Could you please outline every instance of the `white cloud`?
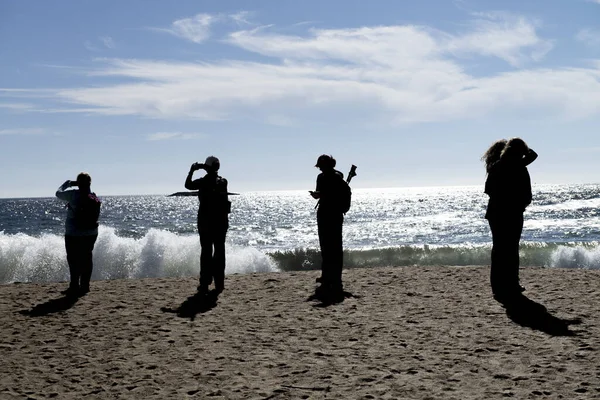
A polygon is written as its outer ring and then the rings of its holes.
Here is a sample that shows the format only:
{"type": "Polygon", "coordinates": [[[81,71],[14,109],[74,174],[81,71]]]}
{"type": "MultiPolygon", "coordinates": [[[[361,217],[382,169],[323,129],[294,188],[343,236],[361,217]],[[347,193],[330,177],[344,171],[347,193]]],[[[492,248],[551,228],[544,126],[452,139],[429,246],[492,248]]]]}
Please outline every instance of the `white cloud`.
{"type": "Polygon", "coordinates": [[[228,15],[230,16],[228,17],[235,22],[238,26],[248,25],[252,25],[252,24],[249,20],[252,15],[252,13],[248,11],[241,11],[236,13],[228,15]]]}
{"type": "Polygon", "coordinates": [[[479,18],[472,22],[473,31],[461,36],[450,37],[444,46],[448,51],[458,53],[472,53],[501,58],[513,66],[519,66],[529,61],[538,61],[546,55],[553,47],[552,41],[541,39],[537,34],[536,29],[539,22],[520,16],[516,16],[505,13],[480,13],[476,14],[479,18]]]}
{"type": "Polygon", "coordinates": [[[577,33],[576,38],[577,40],[591,47],[600,47],[600,30],[596,30],[587,28],[581,30],[577,33]]]}
{"type": "MultiPolygon", "coordinates": [[[[430,121],[477,118],[488,115],[518,115],[522,117],[584,118],[600,113],[600,64],[590,68],[513,68],[537,62],[551,47],[552,43],[539,37],[535,28],[540,24],[522,17],[496,13],[477,15],[460,34],[444,32],[423,26],[406,25],[310,30],[306,36],[281,35],[262,28],[235,32],[226,37],[229,43],[247,51],[268,57],[269,61],[247,62],[229,60],[213,63],[111,59],[99,60],[99,68],[88,71],[89,77],[114,76],[125,82],[57,90],[52,93],[58,101],[67,105],[62,111],[82,111],[106,115],[134,115],[165,119],[188,118],[210,120],[237,118],[260,118],[267,123],[285,124],[302,119],[297,116],[304,112],[340,113],[353,118],[382,119],[393,122],[430,121]],[[479,77],[469,72],[472,63],[477,64],[482,56],[494,59],[506,70],[479,77]]],[[[159,139],[180,137],[158,135],[159,139]]]]}
{"type": "Polygon", "coordinates": [[[25,103],[0,103],[0,108],[9,109],[9,110],[18,111],[26,111],[31,110],[34,108],[31,104],[25,103]]]}
{"type": "Polygon", "coordinates": [[[311,37],[290,36],[265,33],[263,28],[236,32],[230,35],[230,42],[251,51],[273,57],[293,59],[330,59],[347,62],[363,64],[367,63],[394,66],[400,66],[417,61],[422,62],[428,59],[439,59],[445,54],[464,55],[473,54],[497,57],[517,66],[526,61],[537,61],[553,47],[551,41],[541,39],[536,32],[537,22],[504,13],[477,14],[478,18],[469,24],[470,30],[463,35],[453,35],[426,27],[413,25],[365,27],[354,29],[341,29],[311,30],[311,37]]]}
{"type": "Polygon", "coordinates": [[[157,29],[160,30],[196,43],[200,43],[207,39],[210,35],[210,26],[217,21],[219,17],[208,14],[201,13],[189,18],[180,19],[173,22],[171,28],[167,29],[157,29]]]}
{"type": "Polygon", "coordinates": [[[205,135],[197,133],[192,133],[170,132],[160,132],[147,135],[147,140],[152,141],[173,140],[177,139],[182,140],[186,140],[204,137],[205,135]]]}
{"type": "Polygon", "coordinates": [[[46,131],[45,130],[41,128],[15,128],[11,129],[0,129],[0,136],[9,135],[35,135],[42,134],[46,131]]]}
{"type": "Polygon", "coordinates": [[[114,41],[111,37],[107,36],[104,36],[99,38],[100,40],[106,48],[110,49],[114,49],[116,46],[115,42],[114,41]]]}

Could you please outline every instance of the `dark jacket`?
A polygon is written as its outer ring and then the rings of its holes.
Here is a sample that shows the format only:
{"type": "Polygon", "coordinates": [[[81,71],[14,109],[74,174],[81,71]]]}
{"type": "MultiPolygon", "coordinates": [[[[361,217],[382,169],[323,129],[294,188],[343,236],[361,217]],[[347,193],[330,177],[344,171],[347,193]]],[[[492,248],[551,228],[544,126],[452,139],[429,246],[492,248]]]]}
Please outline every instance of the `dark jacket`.
{"type": "Polygon", "coordinates": [[[523,213],[532,200],[532,193],[530,177],[526,166],[522,163],[508,163],[501,160],[491,167],[485,185],[485,192],[490,197],[485,218],[503,217],[513,215],[516,213],[523,213]]]}
{"type": "Polygon", "coordinates": [[[319,211],[324,212],[341,212],[339,205],[340,181],[343,181],[343,173],[337,170],[334,169],[322,172],[317,176],[316,191],[320,193],[319,206],[319,211]]]}
{"type": "Polygon", "coordinates": [[[200,179],[192,181],[188,189],[197,190],[199,191],[198,195],[200,204],[198,212],[198,220],[227,221],[231,206],[228,196],[227,180],[214,173],[208,173],[200,179]]]}

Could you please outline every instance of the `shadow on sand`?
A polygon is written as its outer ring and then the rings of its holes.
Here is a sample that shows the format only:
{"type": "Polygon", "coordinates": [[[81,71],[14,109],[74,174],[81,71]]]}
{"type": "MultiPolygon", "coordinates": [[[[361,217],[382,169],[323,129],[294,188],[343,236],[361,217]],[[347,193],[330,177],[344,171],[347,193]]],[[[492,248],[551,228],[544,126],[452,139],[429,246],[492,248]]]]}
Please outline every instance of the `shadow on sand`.
{"type": "Polygon", "coordinates": [[[30,310],[23,310],[19,311],[20,314],[35,317],[39,316],[43,316],[54,313],[65,311],[71,308],[80,298],[76,296],[65,296],[49,300],[44,303],[37,304],[30,310]]]}
{"type": "Polygon", "coordinates": [[[317,289],[312,295],[307,298],[306,302],[317,301],[319,302],[313,306],[315,307],[324,308],[332,305],[342,303],[345,299],[350,298],[358,298],[359,296],[354,295],[350,292],[344,291],[340,294],[322,293],[317,289]]]}
{"type": "Polygon", "coordinates": [[[505,307],[507,316],[514,322],[522,326],[537,330],[553,336],[573,336],[576,334],[568,328],[571,325],[576,325],[582,323],[582,320],[578,318],[572,319],[564,319],[551,315],[544,306],[530,299],[523,295],[520,295],[508,300],[498,301],[505,307]]]}
{"type": "Polygon", "coordinates": [[[194,320],[197,314],[204,313],[212,309],[217,305],[218,293],[214,290],[206,294],[201,294],[198,292],[188,298],[176,309],[164,307],[160,311],[177,314],[178,317],[185,318],[189,318],[190,320],[194,320]]]}

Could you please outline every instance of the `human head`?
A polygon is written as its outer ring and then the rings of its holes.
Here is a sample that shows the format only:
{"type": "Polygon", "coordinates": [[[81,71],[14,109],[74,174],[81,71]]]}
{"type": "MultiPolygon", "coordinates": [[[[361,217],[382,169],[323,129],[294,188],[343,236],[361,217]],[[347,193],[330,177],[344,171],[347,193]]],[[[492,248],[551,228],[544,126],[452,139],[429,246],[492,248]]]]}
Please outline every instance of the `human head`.
{"type": "Polygon", "coordinates": [[[91,177],[88,173],[84,172],[80,172],[82,173],[79,173],[76,179],[77,185],[80,189],[89,189],[91,185],[91,177]]]}
{"type": "Polygon", "coordinates": [[[484,161],[487,173],[491,168],[500,158],[501,154],[507,143],[507,139],[500,139],[492,144],[484,154],[482,157],[482,161],[484,161]]]}
{"type": "Polygon", "coordinates": [[[528,153],[529,149],[526,143],[520,138],[511,138],[507,143],[503,150],[502,149],[501,158],[504,159],[510,160],[517,159],[521,159],[528,153]]]}
{"type": "Polygon", "coordinates": [[[327,169],[333,169],[336,165],[336,161],[331,155],[327,155],[323,154],[324,155],[319,156],[316,164],[315,167],[322,169],[320,170],[327,169]]]}
{"type": "Polygon", "coordinates": [[[210,156],[208,157],[207,157],[204,163],[208,168],[216,172],[217,171],[219,170],[220,166],[220,162],[218,158],[214,156],[210,156]]]}

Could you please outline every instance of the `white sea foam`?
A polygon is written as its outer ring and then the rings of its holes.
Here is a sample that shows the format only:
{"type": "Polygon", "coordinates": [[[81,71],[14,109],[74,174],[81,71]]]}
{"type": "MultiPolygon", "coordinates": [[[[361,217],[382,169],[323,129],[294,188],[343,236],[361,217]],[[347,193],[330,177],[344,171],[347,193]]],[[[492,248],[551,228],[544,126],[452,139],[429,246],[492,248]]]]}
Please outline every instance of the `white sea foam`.
{"type": "Polygon", "coordinates": [[[600,247],[596,245],[595,247],[585,246],[558,246],[558,248],[554,250],[551,256],[550,266],[561,268],[577,268],[600,269],[600,247]]]}
{"type": "MultiPolygon", "coordinates": [[[[151,229],[141,239],[127,238],[117,236],[114,229],[101,226],[99,230],[99,236],[94,249],[94,268],[93,279],[107,279],[132,278],[197,276],[199,272],[200,245],[197,235],[180,235],[163,230],[151,229]]],[[[63,237],[56,235],[44,235],[37,237],[24,234],[8,235],[0,232],[0,283],[21,282],[67,281],[69,276],[63,237]]],[[[226,273],[245,273],[278,271],[274,261],[265,253],[255,248],[227,245],[226,250],[227,265],[226,273]]]]}

